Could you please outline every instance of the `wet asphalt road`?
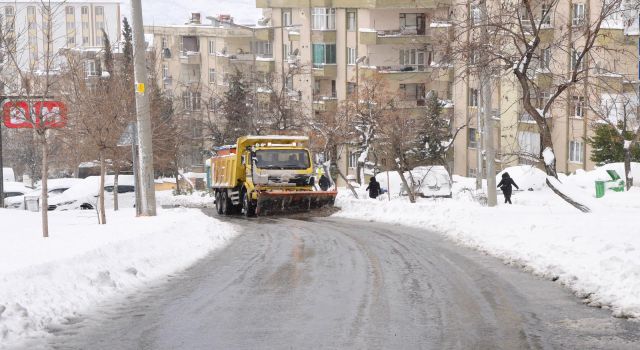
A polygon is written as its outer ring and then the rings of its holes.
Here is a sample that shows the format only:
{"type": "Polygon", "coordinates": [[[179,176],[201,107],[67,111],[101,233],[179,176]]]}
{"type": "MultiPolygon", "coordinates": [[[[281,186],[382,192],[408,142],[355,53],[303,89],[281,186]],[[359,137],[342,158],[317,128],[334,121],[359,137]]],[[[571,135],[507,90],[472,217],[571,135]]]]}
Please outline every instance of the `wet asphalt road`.
{"type": "Polygon", "coordinates": [[[611,317],[610,311],[587,307],[556,283],[541,279],[471,250],[455,246],[437,234],[403,227],[332,218],[299,219],[265,218],[250,220],[235,218],[230,220],[243,228],[243,233],[225,249],[203,259],[197,264],[167,281],[133,297],[101,306],[94,314],[86,315],[52,334],[45,348],[56,349],[306,349],[640,349],[640,323],[611,317]]]}

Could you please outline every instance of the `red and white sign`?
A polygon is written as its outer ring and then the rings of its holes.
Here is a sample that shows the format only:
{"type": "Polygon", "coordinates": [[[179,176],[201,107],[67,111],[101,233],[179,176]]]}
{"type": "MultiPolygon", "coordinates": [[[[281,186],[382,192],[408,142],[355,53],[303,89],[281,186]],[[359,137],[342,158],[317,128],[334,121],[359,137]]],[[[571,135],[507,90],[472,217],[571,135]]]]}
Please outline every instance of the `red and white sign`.
{"type": "Polygon", "coordinates": [[[44,127],[49,128],[61,128],[66,126],[67,118],[66,107],[64,103],[59,101],[47,101],[37,102],[33,104],[33,108],[29,108],[27,101],[8,101],[3,106],[4,125],[8,128],[27,128],[42,127],[42,121],[44,121],[44,127]]]}

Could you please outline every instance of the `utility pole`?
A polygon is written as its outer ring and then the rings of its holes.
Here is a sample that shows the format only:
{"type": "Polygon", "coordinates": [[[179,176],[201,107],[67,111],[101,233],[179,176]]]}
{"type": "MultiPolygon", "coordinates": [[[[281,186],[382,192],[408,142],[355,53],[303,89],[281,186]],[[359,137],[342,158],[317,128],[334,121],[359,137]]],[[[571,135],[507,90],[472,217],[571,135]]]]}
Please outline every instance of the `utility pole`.
{"type": "MultiPolygon", "coordinates": [[[[493,123],[491,109],[492,92],[491,75],[491,71],[489,66],[485,65],[482,69],[480,74],[481,92],[482,97],[481,102],[484,122],[483,133],[484,155],[486,159],[487,196],[487,205],[494,208],[497,204],[497,200],[495,172],[495,156],[493,132],[493,123]]],[[[488,13],[486,0],[480,1],[480,8],[483,26],[481,30],[483,42],[487,43],[489,39],[487,25],[488,27],[488,13]]],[[[486,52],[482,51],[486,55],[486,52]]]]}
{"type": "Polygon", "coordinates": [[[132,25],[134,41],[134,66],[136,85],[136,106],[138,130],[137,130],[140,154],[139,161],[141,192],[141,216],[156,216],[156,207],[153,160],[152,137],[150,106],[149,98],[145,91],[147,86],[148,76],[146,64],[144,35],[141,0],[132,0],[132,25]]]}

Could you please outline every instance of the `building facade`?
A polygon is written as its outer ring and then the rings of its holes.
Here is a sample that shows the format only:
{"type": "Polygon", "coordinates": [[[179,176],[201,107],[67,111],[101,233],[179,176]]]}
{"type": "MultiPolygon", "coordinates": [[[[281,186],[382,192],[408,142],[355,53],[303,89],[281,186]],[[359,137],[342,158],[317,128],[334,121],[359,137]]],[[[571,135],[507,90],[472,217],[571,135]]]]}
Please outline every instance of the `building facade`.
{"type": "MultiPolygon", "coordinates": [[[[277,70],[285,70],[288,63],[309,67],[308,74],[301,75],[291,81],[291,89],[299,94],[304,105],[310,106],[309,111],[317,116],[323,113],[335,113],[338,103],[346,99],[357,90],[362,79],[375,73],[384,80],[388,91],[401,95],[401,107],[418,112],[424,105],[426,93],[433,90],[441,100],[450,100],[452,96],[453,71],[449,67],[438,65],[446,54],[447,42],[450,38],[449,7],[447,2],[436,2],[429,0],[407,1],[371,1],[367,0],[339,1],[256,0],[273,29],[273,49],[277,70]]],[[[348,147],[339,157],[338,163],[344,174],[355,175],[359,154],[348,147]]]]}
{"type": "MultiPolygon", "coordinates": [[[[594,127],[607,120],[616,122],[627,116],[630,123],[637,125],[639,76],[638,65],[638,10],[624,10],[625,1],[619,8],[606,10],[610,15],[602,21],[600,32],[590,51],[580,62],[576,58],[587,43],[588,30],[593,30],[601,15],[603,2],[590,0],[578,1],[560,0],[554,8],[549,8],[544,1],[532,3],[533,24],[525,8],[513,8],[511,19],[514,24],[520,17],[519,28],[526,32],[534,25],[540,27],[540,46],[533,55],[529,77],[533,91],[529,94],[536,110],[543,111],[557,87],[570,79],[573,71],[579,72],[580,81],[564,91],[550,106],[545,116],[551,132],[558,172],[565,173],[593,169],[596,164],[591,159],[592,147],[585,141],[594,135],[594,127]]],[[[541,136],[537,125],[531,116],[524,110],[522,89],[514,74],[507,68],[493,79],[491,113],[493,121],[494,147],[496,151],[496,171],[519,164],[532,164],[542,167],[541,152],[541,136]]],[[[456,62],[456,76],[460,77],[454,85],[455,127],[466,125],[466,132],[455,140],[455,173],[464,176],[476,176],[479,167],[478,154],[483,145],[477,118],[481,98],[478,77],[469,71],[470,62],[456,62]]],[[[463,15],[456,20],[481,21],[478,8],[467,2],[455,4],[463,15]]],[[[480,166],[485,177],[486,161],[480,166]]],[[[514,59],[518,58],[518,52],[513,49],[514,59]]]]}
{"type": "MultiPolygon", "coordinates": [[[[229,77],[237,71],[258,75],[273,72],[275,63],[272,51],[271,30],[263,28],[234,24],[232,18],[227,15],[207,18],[207,23],[203,23],[200,13],[194,13],[186,25],[146,26],[145,32],[156,58],[156,69],[161,82],[160,86],[166,96],[171,96],[175,102],[176,112],[182,115],[191,125],[191,139],[200,140],[190,153],[189,164],[202,165],[208,151],[219,142],[210,130],[217,125],[226,122],[220,116],[220,101],[229,85],[229,77]]],[[[252,85],[254,93],[259,88],[252,85]]]]}
{"type": "Polygon", "coordinates": [[[72,1],[43,2],[39,1],[8,1],[0,2],[0,14],[2,18],[3,33],[10,45],[4,50],[11,51],[4,54],[5,62],[9,54],[14,55],[20,69],[24,71],[36,71],[45,69],[45,61],[53,62],[52,69],[58,69],[63,60],[59,55],[60,50],[66,48],[80,48],[101,47],[103,43],[103,29],[107,34],[113,43],[117,42],[120,38],[121,29],[120,18],[120,2],[115,0],[85,1],[72,1]]]}

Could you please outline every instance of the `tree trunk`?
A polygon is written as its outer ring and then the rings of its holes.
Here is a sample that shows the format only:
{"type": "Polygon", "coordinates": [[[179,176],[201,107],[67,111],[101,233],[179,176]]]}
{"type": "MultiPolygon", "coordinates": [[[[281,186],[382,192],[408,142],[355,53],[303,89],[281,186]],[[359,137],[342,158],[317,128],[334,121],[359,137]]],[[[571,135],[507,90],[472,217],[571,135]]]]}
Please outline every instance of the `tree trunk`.
{"type": "Polygon", "coordinates": [[[113,196],[114,196],[113,200],[114,204],[114,211],[118,211],[119,210],[118,193],[118,182],[120,169],[117,166],[116,169],[114,177],[113,196]]]}
{"type": "Polygon", "coordinates": [[[42,174],[41,197],[42,226],[43,237],[45,238],[49,237],[48,226],[48,185],[47,181],[48,173],[48,152],[46,138],[46,130],[43,130],[41,135],[39,135],[42,151],[42,174]]]}
{"type": "Polygon", "coordinates": [[[105,189],[104,191],[105,183],[105,173],[106,169],[104,155],[104,150],[100,150],[100,181],[99,192],[98,205],[99,223],[104,225],[106,223],[105,200],[105,189]]]}
{"type": "Polygon", "coordinates": [[[342,178],[345,182],[347,187],[352,193],[357,200],[359,198],[357,193],[354,188],[349,182],[348,180],[342,172],[339,167],[335,161],[331,161],[332,166],[334,166],[340,178],[342,178]]]}
{"type": "Polygon", "coordinates": [[[411,203],[415,203],[416,201],[412,186],[409,185],[407,181],[403,171],[399,169],[396,170],[400,177],[403,184],[407,190],[408,195],[411,203]]]}
{"type": "Polygon", "coordinates": [[[176,194],[179,195],[180,193],[179,175],[179,174],[178,170],[175,171],[176,188],[176,194]]]}
{"type": "Polygon", "coordinates": [[[626,190],[629,191],[633,185],[633,177],[629,176],[631,175],[631,147],[624,149],[624,164],[625,178],[626,190]]]}

